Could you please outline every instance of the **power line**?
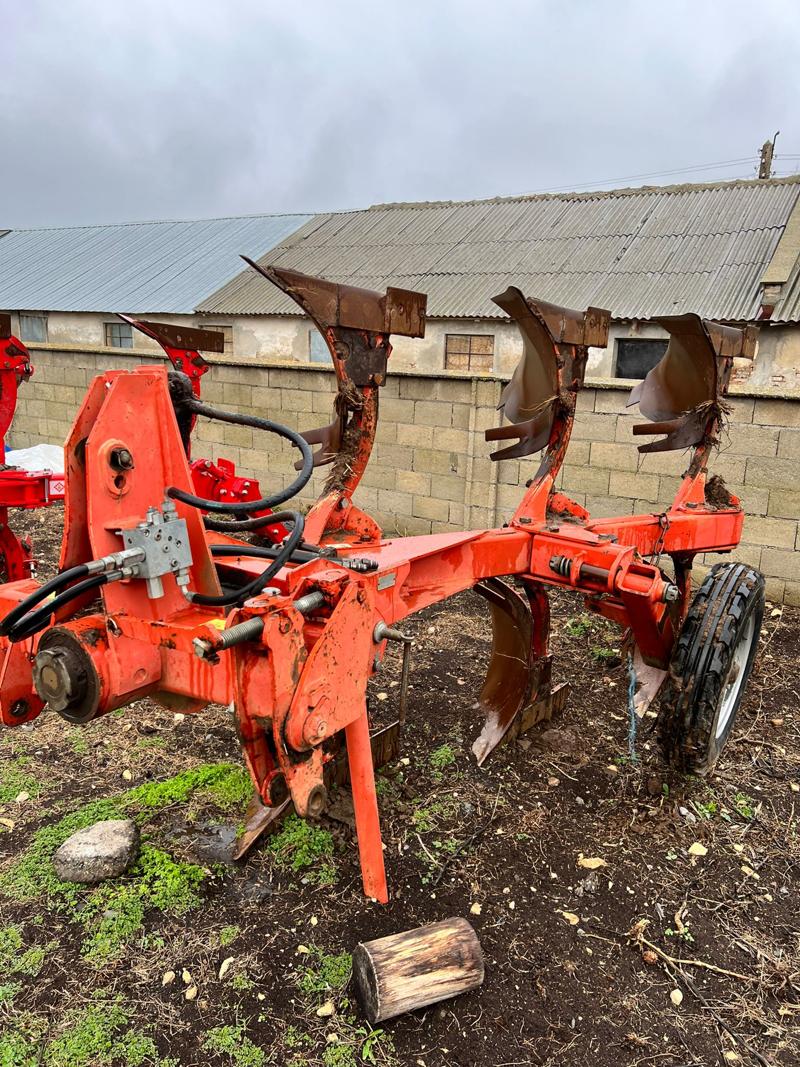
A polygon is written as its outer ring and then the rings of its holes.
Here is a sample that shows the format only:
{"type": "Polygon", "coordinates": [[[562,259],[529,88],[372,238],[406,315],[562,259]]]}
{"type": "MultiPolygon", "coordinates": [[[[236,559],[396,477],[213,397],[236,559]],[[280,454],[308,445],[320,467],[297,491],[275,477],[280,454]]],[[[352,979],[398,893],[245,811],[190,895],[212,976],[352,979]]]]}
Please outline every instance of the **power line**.
{"type": "Polygon", "coordinates": [[[602,185],[651,178],[663,177],[681,174],[694,173],[705,170],[727,168],[744,164],[757,162],[758,157],[754,155],[749,157],[713,163],[693,165],[686,167],[631,175],[608,179],[572,184],[556,188],[543,188],[521,195],[534,195],[538,193],[579,191],[583,189],[590,189],[602,185]]]}

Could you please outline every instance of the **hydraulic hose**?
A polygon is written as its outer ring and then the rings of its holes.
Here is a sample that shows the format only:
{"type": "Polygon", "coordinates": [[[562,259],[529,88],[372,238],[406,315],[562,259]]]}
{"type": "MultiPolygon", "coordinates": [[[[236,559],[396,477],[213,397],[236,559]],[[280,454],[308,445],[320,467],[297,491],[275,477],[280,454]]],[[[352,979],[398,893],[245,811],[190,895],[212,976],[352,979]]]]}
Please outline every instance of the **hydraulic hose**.
{"type": "MultiPolygon", "coordinates": [[[[219,607],[237,605],[259,594],[279,570],[289,561],[301,542],[304,529],[304,518],[298,511],[275,512],[271,518],[273,522],[292,522],[292,528],[283,545],[278,549],[275,557],[263,572],[246,585],[231,592],[218,595],[210,595],[195,593],[188,594],[190,601],[198,605],[219,607]]],[[[255,550],[251,553],[245,545],[239,555],[256,554],[255,550]]]]}
{"type": "MultiPolygon", "coordinates": [[[[55,613],[70,602],[87,592],[106,584],[109,580],[109,575],[105,573],[93,575],[63,591],[52,600],[27,613],[13,625],[5,630],[4,634],[13,643],[27,639],[46,627],[55,613]]],[[[7,623],[8,616],[4,621],[4,627],[7,623]]],[[[27,603],[23,601],[21,606],[27,603]]]]}
{"type": "MultiPolygon", "coordinates": [[[[313,470],[313,457],[311,447],[299,433],[283,425],[259,417],[234,413],[215,408],[198,401],[192,395],[181,399],[182,406],[195,414],[236,425],[246,426],[272,433],[287,440],[301,452],[302,466],[298,475],[285,489],[258,500],[227,502],[205,499],[175,487],[167,488],[167,496],[203,511],[229,513],[233,511],[247,513],[275,507],[297,495],[310,480],[313,470]]],[[[258,527],[242,527],[235,521],[208,527],[219,530],[236,530],[258,527]]],[[[275,521],[274,516],[268,516],[263,522],[259,519],[258,525],[265,525],[275,521]]]]}
{"type": "MultiPolygon", "coordinates": [[[[274,513],[263,516],[255,516],[248,519],[239,519],[227,521],[216,520],[208,516],[204,516],[204,524],[206,528],[215,532],[232,533],[255,531],[274,523],[274,513]]],[[[232,510],[232,505],[228,505],[229,510],[232,510]]],[[[240,508],[237,503],[236,510],[240,508]]]]}
{"type": "Polygon", "coordinates": [[[88,566],[84,564],[79,564],[60,573],[46,582],[38,589],[9,611],[0,623],[0,636],[8,636],[19,620],[49,596],[54,593],[60,593],[63,588],[71,582],[88,574],[88,566]]]}

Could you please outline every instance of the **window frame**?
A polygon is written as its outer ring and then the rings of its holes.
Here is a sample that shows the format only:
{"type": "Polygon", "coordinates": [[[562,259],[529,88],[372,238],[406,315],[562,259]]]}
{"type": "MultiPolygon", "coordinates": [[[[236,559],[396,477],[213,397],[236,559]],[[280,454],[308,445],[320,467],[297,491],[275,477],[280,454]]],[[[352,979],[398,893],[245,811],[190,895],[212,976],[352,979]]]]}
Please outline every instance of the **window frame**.
{"type": "Polygon", "coordinates": [[[665,353],[669,342],[668,338],[648,337],[619,337],[615,339],[614,354],[614,377],[624,381],[643,381],[649,371],[645,371],[641,376],[636,375],[632,376],[621,374],[619,368],[621,350],[627,346],[631,346],[630,352],[636,345],[657,345],[662,347],[661,354],[649,369],[656,366],[665,353]]]}
{"type": "Polygon", "coordinates": [[[20,311],[17,313],[18,319],[20,340],[32,344],[44,344],[48,343],[48,316],[46,312],[20,311]],[[42,332],[44,337],[40,338],[26,335],[26,331],[23,327],[23,320],[35,320],[42,323],[43,327],[42,332]]]}
{"type": "Polygon", "coordinates": [[[494,372],[495,356],[495,333],[444,333],[444,370],[449,371],[476,374],[474,373],[490,374],[494,372]],[[450,351],[450,341],[467,342],[466,351],[456,352],[450,351]],[[491,351],[487,353],[473,350],[475,341],[486,343],[491,342],[491,351]],[[449,362],[450,358],[455,356],[466,356],[466,367],[453,366],[449,362]],[[488,358],[490,362],[488,366],[480,367],[473,365],[473,361],[488,358]]]}
{"type": "MultiPolygon", "coordinates": [[[[104,343],[105,347],[128,351],[133,349],[134,345],[134,339],[133,328],[130,323],[109,321],[104,323],[104,343]],[[115,345],[111,339],[115,330],[119,331],[128,330],[127,339],[131,342],[127,344],[117,343],[115,345]]],[[[121,332],[118,336],[122,336],[121,332]]]]}

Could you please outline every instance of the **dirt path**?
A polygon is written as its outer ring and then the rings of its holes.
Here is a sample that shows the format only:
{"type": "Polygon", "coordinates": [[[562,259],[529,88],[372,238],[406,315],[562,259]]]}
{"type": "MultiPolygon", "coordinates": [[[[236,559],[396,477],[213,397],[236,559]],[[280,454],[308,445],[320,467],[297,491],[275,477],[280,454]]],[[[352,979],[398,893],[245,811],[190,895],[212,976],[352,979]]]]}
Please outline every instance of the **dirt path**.
{"type": "MultiPolygon", "coordinates": [[[[144,701],[79,730],[46,713],[30,727],[0,733],[0,1066],[124,1064],[353,1067],[357,1064],[618,1067],[799,1063],[800,1054],[800,854],[796,810],[800,797],[800,731],[796,717],[800,613],[768,607],[759,659],[734,740],[710,783],[667,772],[646,729],[638,736],[636,763],[627,758],[626,677],[611,628],[582,614],[579,600],[554,598],[554,642],[558,675],[573,684],[567,711],[546,729],[500,749],[482,771],[468,752],[481,724],[475,705],[490,638],[481,600],[465,594],[414,619],[416,643],[404,757],[381,775],[380,790],[391,904],[382,909],[363,900],[345,796],[317,828],[293,820],[238,867],[224,860],[249,794],[230,717],[219,707],[185,718],[144,701]],[[467,915],[476,927],[486,954],[486,981],[481,991],[369,1031],[349,1001],[347,954],[357,942],[451,915],[467,915]],[[110,812],[133,815],[141,824],[146,848],[133,874],[100,890],[65,891],[48,867],[51,851],[72,828],[110,812]]],[[[378,721],[389,721],[396,711],[400,665],[392,658],[371,687],[371,705],[378,721]]],[[[60,511],[24,517],[41,551],[44,574],[56,563],[60,511]]]]}

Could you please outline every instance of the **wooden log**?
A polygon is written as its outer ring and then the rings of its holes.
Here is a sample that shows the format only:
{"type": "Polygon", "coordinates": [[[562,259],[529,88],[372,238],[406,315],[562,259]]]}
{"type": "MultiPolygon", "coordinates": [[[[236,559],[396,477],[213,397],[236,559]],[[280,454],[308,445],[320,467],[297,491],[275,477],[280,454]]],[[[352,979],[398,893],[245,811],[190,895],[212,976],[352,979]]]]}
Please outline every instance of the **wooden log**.
{"type": "Polygon", "coordinates": [[[353,955],[353,974],[358,998],[369,1022],[373,1024],[480,987],[484,978],[484,965],[481,947],[473,928],[465,919],[456,917],[427,926],[399,933],[357,945],[353,955]]]}

